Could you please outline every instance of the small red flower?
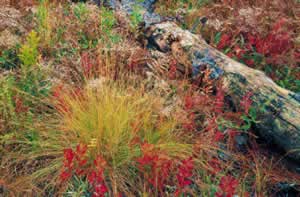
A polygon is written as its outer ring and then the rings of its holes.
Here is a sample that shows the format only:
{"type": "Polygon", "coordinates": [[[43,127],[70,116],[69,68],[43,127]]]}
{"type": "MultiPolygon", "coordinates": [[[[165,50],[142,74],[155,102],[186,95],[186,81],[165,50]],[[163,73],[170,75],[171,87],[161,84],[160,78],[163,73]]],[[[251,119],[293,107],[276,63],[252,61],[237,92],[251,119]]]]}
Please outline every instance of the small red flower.
{"type": "Polygon", "coordinates": [[[230,52],[226,54],[228,57],[233,58],[235,57],[235,54],[232,52],[230,52]]]}

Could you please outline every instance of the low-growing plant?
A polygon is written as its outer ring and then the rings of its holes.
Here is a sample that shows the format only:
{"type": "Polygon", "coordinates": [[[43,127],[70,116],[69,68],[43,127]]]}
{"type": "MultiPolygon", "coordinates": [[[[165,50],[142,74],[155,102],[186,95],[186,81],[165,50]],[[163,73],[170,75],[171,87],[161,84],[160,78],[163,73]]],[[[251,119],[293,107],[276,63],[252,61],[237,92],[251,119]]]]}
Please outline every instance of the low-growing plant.
{"type": "Polygon", "coordinates": [[[35,31],[31,31],[28,35],[28,36],[25,43],[21,45],[19,54],[18,55],[19,59],[20,58],[22,65],[22,69],[25,73],[30,70],[32,66],[36,66],[36,65],[38,61],[39,52],[38,50],[38,46],[40,39],[35,31]]]}
{"type": "Polygon", "coordinates": [[[79,2],[81,3],[77,3],[74,8],[74,14],[78,20],[82,23],[83,23],[87,20],[88,14],[88,10],[85,3],[79,2]]]}
{"type": "Polygon", "coordinates": [[[19,90],[29,94],[36,97],[44,95],[44,96],[48,94],[50,82],[47,80],[44,72],[42,69],[38,64],[39,58],[39,48],[38,50],[39,40],[40,40],[36,32],[32,31],[33,32],[30,32],[25,43],[21,45],[20,50],[18,56],[20,58],[21,64],[21,69],[22,75],[17,81],[17,83],[19,90]]]}
{"type": "Polygon", "coordinates": [[[141,7],[140,5],[136,5],[136,7],[135,5],[131,13],[130,14],[131,27],[134,32],[137,28],[140,22],[142,21],[143,17],[141,13],[141,7]]]}
{"type": "Polygon", "coordinates": [[[107,43],[107,38],[110,42],[115,43],[120,42],[121,38],[117,33],[113,32],[113,28],[117,23],[116,17],[115,16],[112,10],[107,9],[109,8],[102,7],[100,13],[100,31],[104,33],[102,36],[101,40],[103,43],[107,43]]]}

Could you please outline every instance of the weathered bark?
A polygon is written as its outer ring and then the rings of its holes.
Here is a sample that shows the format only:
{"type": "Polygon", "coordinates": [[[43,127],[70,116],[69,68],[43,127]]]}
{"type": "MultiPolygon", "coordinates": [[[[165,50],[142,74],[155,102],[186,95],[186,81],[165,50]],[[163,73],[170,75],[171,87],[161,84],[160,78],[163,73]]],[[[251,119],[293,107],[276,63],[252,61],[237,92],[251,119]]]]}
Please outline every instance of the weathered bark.
{"type": "Polygon", "coordinates": [[[190,32],[182,29],[172,22],[162,22],[151,26],[146,30],[145,34],[150,43],[155,45],[157,49],[163,52],[171,51],[180,63],[190,67],[186,70],[192,72],[191,75],[196,75],[199,69],[203,66],[208,67],[212,73],[211,77],[221,81],[227,94],[233,99],[234,103],[238,104],[245,92],[253,92],[253,104],[256,108],[258,113],[258,119],[256,125],[257,129],[262,137],[269,141],[271,140],[286,152],[288,156],[300,162],[300,106],[299,93],[298,95],[288,90],[282,88],[277,85],[262,72],[248,67],[231,59],[206,43],[201,37],[190,32]]]}

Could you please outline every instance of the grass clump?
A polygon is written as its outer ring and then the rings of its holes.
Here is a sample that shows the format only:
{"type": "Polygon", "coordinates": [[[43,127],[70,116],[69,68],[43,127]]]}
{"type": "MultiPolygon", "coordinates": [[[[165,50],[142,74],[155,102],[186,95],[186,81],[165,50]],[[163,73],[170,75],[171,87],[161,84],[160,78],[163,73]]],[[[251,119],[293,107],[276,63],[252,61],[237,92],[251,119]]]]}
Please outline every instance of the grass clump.
{"type": "MultiPolygon", "coordinates": [[[[79,93],[67,95],[62,95],[63,100],[58,106],[62,119],[62,128],[73,136],[71,147],[77,144],[82,144],[86,145],[86,156],[88,160],[96,160],[101,158],[105,164],[105,169],[102,169],[108,174],[109,180],[106,184],[111,186],[114,195],[118,191],[124,192],[128,189],[122,187],[129,183],[133,188],[137,179],[134,174],[139,172],[138,164],[137,160],[143,156],[145,147],[151,147],[151,150],[158,154],[163,154],[165,158],[173,159],[184,158],[191,154],[191,145],[184,142],[177,137],[179,133],[176,127],[176,123],[174,119],[160,117],[157,112],[159,106],[158,100],[138,89],[126,88],[113,85],[102,85],[99,89],[87,88],[79,93]]],[[[88,172],[86,176],[91,176],[88,172]]]]}

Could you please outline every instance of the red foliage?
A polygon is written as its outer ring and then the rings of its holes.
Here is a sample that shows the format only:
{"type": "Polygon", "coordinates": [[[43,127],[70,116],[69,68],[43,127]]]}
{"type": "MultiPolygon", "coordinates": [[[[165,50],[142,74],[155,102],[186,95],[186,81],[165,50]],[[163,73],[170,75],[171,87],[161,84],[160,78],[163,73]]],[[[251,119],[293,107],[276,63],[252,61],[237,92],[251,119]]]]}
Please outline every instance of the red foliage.
{"type": "Polygon", "coordinates": [[[178,183],[178,186],[179,184],[180,188],[184,188],[186,186],[190,185],[192,183],[190,179],[191,178],[193,173],[192,172],[194,168],[194,164],[193,159],[194,158],[190,157],[182,161],[180,167],[179,165],[178,174],[176,175],[178,183]]]}
{"type": "Polygon", "coordinates": [[[217,46],[218,49],[223,49],[228,46],[229,46],[232,41],[232,37],[227,34],[223,34],[221,37],[219,42],[217,46]]]}
{"type": "Polygon", "coordinates": [[[75,174],[80,177],[86,177],[89,183],[93,188],[93,197],[103,197],[104,195],[108,190],[104,182],[104,170],[106,166],[106,162],[101,156],[97,156],[95,160],[93,162],[94,166],[88,165],[87,154],[86,156],[87,150],[87,145],[82,144],[78,144],[75,150],[69,148],[64,150],[64,164],[63,169],[60,175],[60,178],[62,182],[66,182],[67,181],[75,174]]]}
{"type": "Polygon", "coordinates": [[[103,197],[106,192],[108,192],[108,188],[106,186],[104,182],[104,170],[106,166],[106,162],[101,156],[97,156],[97,157],[94,161],[95,166],[96,170],[94,170],[88,174],[87,179],[90,185],[92,185],[94,189],[93,195],[92,195],[93,197],[100,196],[98,197],[103,197]]]}
{"type": "Polygon", "coordinates": [[[233,196],[238,185],[238,181],[233,177],[228,175],[229,176],[223,176],[220,181],[219,186],[220,192],[219,192],[215,195],[218,197],[233,197],[233,196]]]}
{"type": "Polygon", "coordinates": [[[178,168],[178,172],[176,176],[178,184],[177,189],[175,192],[175,196],[178,196],[184,192],[185,187],[190,185],[193,182],[190,180],[193,174],[194,164],[193,159],[194,158],[190,157],[186,159],[181,161],[181,165],[178,168]]]}
{"type": "Polygon", "coordinates": [[[194,104],[193,97],[191,96],[186,96],[184,99],[184,106],[185,110],[191,110],[193,108],[194,104]]]}
{"type": "Polygon", "coordinates": [[[65,149],[64,152],[64,160],[65,158],[64,163],[64,165],[65,167],[70,169],[71,168],[73,167],[73,161],[75,157],[75,154],[72,149],[65,149]]]}
{"type": "Polygon", "coordinates": [[[211,172],[213,175],[217,174],[222,170],[221,165],[221,161],[220,163],[219,159],[215,158],[212,158],[208,163],[211,168],[212,168],[211,172]]]}
{"type": "Polygon", "coordinates": [[[72,172],[68,170],[63,170],[65,171],[62,171],[61,175],[60,173],[60,178],[62,182],[68,181],[71,177],[72,176],[72,172]]]}
{"type": "Polygon", "coordinates": [[[218,142],[224,139],[225,136],[224,133],[220,132],[222,131],[217,130],[215,133],[214,137],[214,141],[217,142],[218,142]]]}
{"type": "Polygon", "coordinates": [[[248,59],[250,60],[244,60],[244,61],[247,65],[251,67],[255,65],[255,63],[253,59],[248,59]]]}
{"type": "Polygon", "coordinates": [[[144,143],[141,148],[142,150],[143,156],[137,159],[138,165],[139,170],[144,173],[145,177],[150,184],[161,191],[162,191],[164,186],[169,178],[171,172],[172,166],[172,161],[169,159],[164,155],[157,150],[154,149],[154,145],[146,143],[144,143]]]}
{"type": "MultiPolygon", "coordinates": [[[[266,36],[262,36],[258,33],[251,33],[253,34],[248,33],[246,36],[249,44],[245,46],[253,52],[255,52],[253,47],[255,47],[256,51],[261,54],[267,57],[267,62],[269,63],[273,63],[277,64],[277,63],[281,59],[277,57],[286,54],[289,50],[293,48],[293,40],[291,34],[288,32],[283,30],[287,23],[285,19],[282,19],[273,25],[272,29],[266,36]]],[[[251,66],[252,62],[247,62],[245,63],[250,63],[251,66]]]]}
{"type": "Polygon", "coordinates": [[[94,192],[92,196],[93,197],[103,197],[106,195],[104,194],[108,192],[108,191],[107,187],[103,184],[97,184],[94,188],[94,192]]]}
{"type": "Polygon", "coordinates": [[[225,94],[223,90],[220,87],[217,91],[216,99],[215,102],[214,111],[218,114],[219,114],[223,113],[224,103],[225,94]]]}

